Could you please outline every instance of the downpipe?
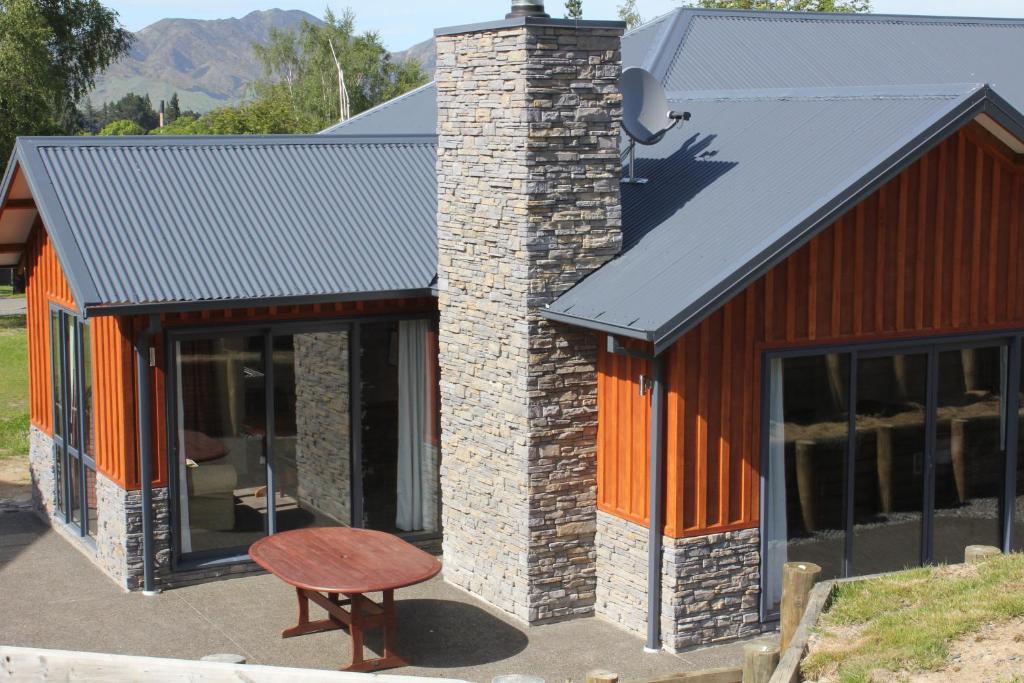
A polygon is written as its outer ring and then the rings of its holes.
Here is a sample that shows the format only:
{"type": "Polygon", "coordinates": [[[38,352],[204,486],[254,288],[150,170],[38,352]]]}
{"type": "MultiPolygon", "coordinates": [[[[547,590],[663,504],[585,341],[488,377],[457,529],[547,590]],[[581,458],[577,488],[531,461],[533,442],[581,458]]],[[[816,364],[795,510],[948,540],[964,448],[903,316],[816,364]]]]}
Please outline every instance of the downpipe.
{"type": "Polygon", "coordinates": [[[138,434],[140,461],[141,505],[143,542],[142,546],[144,579],[143,586],[143,595],[154,596],[160,594],[155,585],[153,518],[154,516],[152,486],[153,467],[151,384],[151,368],[155,366],[155,359],[152,355],[152,337],[160,331],[160,316],[152,315],[149,319],[148,327],[136,337],[135,344],[137,380],[138,434]]]}

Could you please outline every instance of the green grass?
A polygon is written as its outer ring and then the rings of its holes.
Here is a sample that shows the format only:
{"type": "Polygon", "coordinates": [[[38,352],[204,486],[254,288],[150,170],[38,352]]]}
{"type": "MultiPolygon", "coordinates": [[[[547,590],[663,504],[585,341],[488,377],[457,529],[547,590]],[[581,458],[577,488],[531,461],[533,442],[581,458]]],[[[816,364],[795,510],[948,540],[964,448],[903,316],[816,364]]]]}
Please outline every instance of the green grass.
{"type": "Polygon", "coordinates": [[[0,316],[0,458],[27,456],[29,423],[28,394],[27,339],[24,315],[19,316],[0,316]]]}
{"type": "Polygon", "coordinates": [[[831,672],[842,683],[870,682],[872,671],[936,671],[947,664],[950,644],[988,623],[996,623],[1024,616],[1024,554],[995,557],[978,566],[976,574],[970,571],[957,573],[941,567],[915,569],[878,578],[841,585],[830,608],[819,621],[818,631],[827,641],[801,664],[804,678],[815,679],[831,672]]]}
{"type": "Polygon", "coordinates": [[[13,287],[10,285],[0,285],[0,298],[11,298],[14,296],[13,291],[13,287]]]}

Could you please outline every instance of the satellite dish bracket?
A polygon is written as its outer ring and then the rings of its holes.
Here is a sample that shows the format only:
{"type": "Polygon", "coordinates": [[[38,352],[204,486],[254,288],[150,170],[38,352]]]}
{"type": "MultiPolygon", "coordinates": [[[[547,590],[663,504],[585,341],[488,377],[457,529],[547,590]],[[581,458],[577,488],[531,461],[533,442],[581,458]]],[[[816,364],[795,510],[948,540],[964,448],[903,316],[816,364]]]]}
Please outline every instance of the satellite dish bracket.
{"type": "MultiPolygon", "coordinates": [[[[661,141],[666,134],[682,122],[690,120],[691,116],[690,112],[678,112],[671,109],[667,114],[667,118],[671,120],[671,124],[644,142],[645,145],[654,145],[661,141]]],[[[649,180],[645,178],[637,178],[635,175],[635,149],[638,141],[627,130],[627,135],[630,139],[629,153],[629,176],[621,181],[627,184],[646,184],[649,180]]]]}

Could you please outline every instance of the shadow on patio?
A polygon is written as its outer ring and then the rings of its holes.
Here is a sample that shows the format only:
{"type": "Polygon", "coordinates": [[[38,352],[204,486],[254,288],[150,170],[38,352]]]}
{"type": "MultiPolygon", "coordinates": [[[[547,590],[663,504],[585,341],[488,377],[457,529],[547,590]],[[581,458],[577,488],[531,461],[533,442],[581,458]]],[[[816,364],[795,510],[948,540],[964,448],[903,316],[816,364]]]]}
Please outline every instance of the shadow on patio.
{"type": "MultiPolygon", "coordinates": [[[[348,662],[351,641],[346,633],[338,631],[281,639],[281,630],[292,625],[295,619],[295,590],[268,575],[252,575],[166,591],[155,597],[124,593],[58,533],[45,527],[29,512],[4,513],[4,533],[18,533],[24,542],[15,547],[0,544],[0,601],[6,606],[0,625],[0,641],[8,645],[194,659],[217,652],[244,655],[250,663],[332,669],[348,662]]],[[[519,672],[538,675],[553,683],[582,680],[589,669],[602,668],[618,671],[626,681],[691,670],[738,664],[742,657],[739,643],[674,656],[667,653],[643,654],[643,640],[599,619],[591,618],[528,628],[438,579],[396,592],[399,627],[398,649],[413,665],[390,672],[488,682],[496,675],[519,672]]],[[[369,632],[369,649],[379,648],[380,634],[369,632]]]]}

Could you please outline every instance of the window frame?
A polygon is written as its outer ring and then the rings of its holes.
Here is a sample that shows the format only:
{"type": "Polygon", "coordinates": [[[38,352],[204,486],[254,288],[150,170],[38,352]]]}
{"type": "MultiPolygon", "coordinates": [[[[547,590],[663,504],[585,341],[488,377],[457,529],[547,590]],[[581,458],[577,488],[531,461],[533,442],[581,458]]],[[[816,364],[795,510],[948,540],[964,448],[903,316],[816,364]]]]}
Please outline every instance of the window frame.
{"type": "Polygon", "coordinates": [[[767,544],[765,529],[769,506],[768,493],[770,489],[768,459],[771,388],[769,367],[772,360],[822,355],[836,353],[848,356],[848,427],[845,453],[844,510],[844,535],[843,578],[851,577],[853,501],[854,478],[852,472],[856,465],[856,415],[858,359],[916,353],[927,354],[925,445],[925,462],[922,483],[924,487],[921,566],[932,564],[934,556],[934,529],[936,473],[938,388],[939,378],[938,355],[943,352],[1005,345],[1008,353],[1005,414],[1007,418],[1004,478],[999,504],[999,524],[1002,552],[1010,552],[1015,524],[1015,508],[1009,503],[1016,500],[1022,349],[1024,345],[1024,329],[1006,329],[951,335],[921,336],[897,339],[762,349],[761,357],[761,388],[759,465],[760,473],[759,523],[760,579],[759,611],[762,623],[779,620],[779,611],[766,604],[767,544]]]}
{"type": "MultiPolygon", "coordinates": [[[[48,307],[50,344],[51,374],[50,378],[53,456],[55,465],[54,490],[57,495],[56,516],[69,530],[88,544],[94,545],[97,529],[90,528],[88,511],[88,472],[92,471],[95,481],[98,476],[94,453],[90,453],[86,439],[92,427],[85,420],[86,380],[83,346],[83,330],[88,329],[90,337],[90,354],[92,349],[91,326],[88,320],[66,306],[50,301],[48,307]],[[75,420],[78,447],[71,446],[69,428],[72,421],[69,414],[72,404],[79,413],[75,420]],[[76,509],[72,509],[72,465],[77,475],[76,509]],[[69,381],[71,371],[68,354],[72,350],[75,355],[75,382],[69,381]],[[58,420],[56,396],[60,393],[60,415],[58,420]],[[71,400],[72,383],[76,394],[75,401],[71,400]],[[74,349],[69,349],[69,339],[73,340],[74,349]]],[[[95,386],[95,370],[90,358],[88,365],[91,375],[88,384],[91,393],[95,386]]],[[[94,410],[89,412],[90,423],[95,420],[94,410]]]]}
{"type": "MultiPolygon", "coordinates": [[[[273,448],[274,432],[275,387],[272,363],[274,338],[278,336],[331,332],[346,332],[349,336],[350,427],[349,431],[351,520],[353,528],[363,528],[363,459],[361,418],[362,410],[362,376],[359,350],[361,326],[365,325],[414,320],[428,320],[436,331],[438,320],[437,312],[286,321],[266,321],[249,323],[184,326],[165,330],[163,359],[165,364],[164,416],[166,421],[166,439],[168,496],[171,512],[171,571],[184,571],[250,561],[246,547],[181,553],[180,479],[178,468],[177,419],[177,345],[182,340],[214,338],[220,335],[236,334],[263,337],[265,410],[267,426],[263,445],[266,462],[268,491],[276,491],[274,477],[276,455],[273,448]]],[[[276,495],[268,495],[266,535],[276,533],[276,495]]],[[[432,532],[412,532],[401,536],[411,542],[428,542],[440,539],[442,531],[432,532]]]]}

